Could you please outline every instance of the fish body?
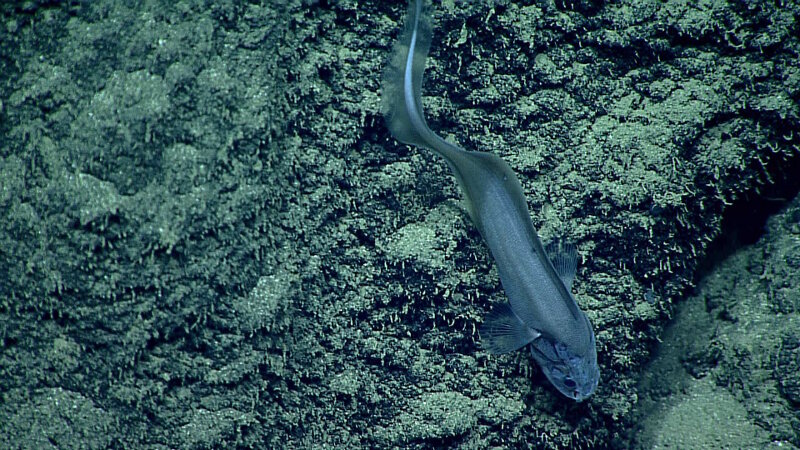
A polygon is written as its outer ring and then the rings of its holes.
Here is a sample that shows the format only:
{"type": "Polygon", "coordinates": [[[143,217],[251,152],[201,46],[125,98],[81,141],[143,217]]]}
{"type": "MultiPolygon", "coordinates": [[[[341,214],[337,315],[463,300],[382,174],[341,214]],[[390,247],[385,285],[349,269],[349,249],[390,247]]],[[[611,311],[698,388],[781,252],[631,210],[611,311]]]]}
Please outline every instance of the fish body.
{"type": "Polygon", "coordinates": [[[482,152],[468,151],[443,139],[427,126],[421,102],[421,87],[425,61],[431,43],[432,29],[428,5],[422,0],[411,0],[404,31],[385,74],[382,93],[383,111],[387,126],[394,137],[401,142],[429,149],[446,160],[459,182],[471,217],[487,244],[494,259],[509,303],[495,307],[487,317],[481,329],[482,343],[489,352],[497,354],[509,352],[530,344],[532,355],[553,385],[567,397],[581,402],[595,391],[599,380],[594,333],[587,317],[580,309],[570,291],[577,261],[575,248],[567,245],[553,245],[549,256],[533,226],[520,182],[508,164],[495,154],[482,152]]]}

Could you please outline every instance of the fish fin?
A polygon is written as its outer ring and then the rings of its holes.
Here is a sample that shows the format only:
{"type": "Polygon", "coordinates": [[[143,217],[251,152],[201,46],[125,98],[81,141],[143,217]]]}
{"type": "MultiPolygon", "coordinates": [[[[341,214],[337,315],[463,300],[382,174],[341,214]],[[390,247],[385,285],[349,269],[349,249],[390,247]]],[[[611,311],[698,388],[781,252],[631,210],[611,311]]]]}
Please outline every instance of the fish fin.
{"type": "Polygon", "coordinates": [[[498,354],[507,353],[518,349],[529,343],[540,336],[540,333],[532,329],[523,323],[518,316],[514,313],[509,304],[506,303],[495,306],[493,309],[486,317],[480,329],[481,341],[484,348],[491,354],[498,354]]]}
{"type": "Polygon", "coordinates": [[[558,275],[569,291],[570,291],[575,277],[577,266],[577,250],[574,244],[559,240],[555,240],[547,245],[546,252],[558,275]]]}
{"type": "Polygon", "coordinates": [[[381,110],[388,129],[397,140],[406,144],[430,147],[429,142],[423,134],[422,128],[427,129],[421,99],[421,88],[427,55],[431,44],[433,27],[431,18],[429,1],[418,0],[409,2],[403,30],[392,52],[392,56],[383,73],[381,100],[381,110]],[[405,92],[409,86],[411,93],[405,92]],[[408,93],[412,98],[405,98],[408,93]]]}

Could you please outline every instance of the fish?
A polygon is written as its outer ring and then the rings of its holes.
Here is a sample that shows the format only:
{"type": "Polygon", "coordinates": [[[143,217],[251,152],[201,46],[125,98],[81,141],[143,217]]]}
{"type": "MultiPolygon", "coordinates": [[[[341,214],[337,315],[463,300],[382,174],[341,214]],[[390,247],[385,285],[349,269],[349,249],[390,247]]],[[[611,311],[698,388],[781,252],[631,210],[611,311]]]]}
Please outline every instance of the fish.
{"type": "Polygon", "coordinates": [[[579,307],[571,292],[577,265],[577,251],[574,245],[556,241],[544,248],[534,227],[520,181],[508,164],[493,153],[466,150],[442,138],[427,125],[421,98],[423,76],[427,55],[431,45],[433,28],[428,0],[410,0],[404,28],[384,72],[382,83],[381,108],[385,123],[392,136],[401,143],[427,149],[440,156],[446,161],[457,180],[464,197],[467,211],[486,243],[495,262],[508,302],[495,306],[485,318],[480,330],[482,346],[491,354],[509,353],[530,344],[531,355],[552,385],[563,395],[579,402],[591,396],[597,388],[600,375],[597,359],[595,334],[587,316],[579,307]]]}

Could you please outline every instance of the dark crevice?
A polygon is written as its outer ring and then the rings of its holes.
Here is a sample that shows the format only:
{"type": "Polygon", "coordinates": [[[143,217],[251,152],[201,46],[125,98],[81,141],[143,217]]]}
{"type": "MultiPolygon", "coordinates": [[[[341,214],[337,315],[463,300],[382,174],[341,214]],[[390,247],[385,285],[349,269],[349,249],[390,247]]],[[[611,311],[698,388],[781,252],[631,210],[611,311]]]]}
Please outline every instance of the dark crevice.
{"type": "Polygon", "coordinates": [[[800,158],[795,157],[788,161],[784,161],[777,167],[773,167],[770,175],[775,182],[761,187],[758,192],[752,191],[744,193],[724,210],[719,234],[709,247],[705,257],[700,263],[695,277],[696,281],[701,279],[709,273],[713,268],[740,249],[754,244],[763,236],[767,220],[786,206],[787,203],[800,194],[800,178],[796,174],[800,173],[800,158]]]}

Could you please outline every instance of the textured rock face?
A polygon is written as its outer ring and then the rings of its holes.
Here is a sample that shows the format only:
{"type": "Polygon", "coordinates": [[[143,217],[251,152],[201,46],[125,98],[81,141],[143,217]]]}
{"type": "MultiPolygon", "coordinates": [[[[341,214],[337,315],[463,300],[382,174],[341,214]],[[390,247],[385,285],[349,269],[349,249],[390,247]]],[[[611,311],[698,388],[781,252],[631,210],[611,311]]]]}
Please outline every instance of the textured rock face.
{"type": "Polygon", "coordinates": [[[674,323],[665,335],[660,355],[647,369],[639,392],[643,400],[637,416],[642,419],[636,434],[641,448],[684,447],[691,440],[719,439],[717,444],[707,441],[702,445],[689,445],[694,448],[718,447],[723,448],[766,448],[770,443],[788,448],[800,447],[800,414],[797,407],[800,389],[800,311],[797,307],[797,293],[800,287],[796,261],[800,254],[800,230],[796,226],[800,211],[800,197],[796,197],[781,211],[769,219],[758,242],[740,248],[718,263],[700,282],[695,294],[680,307],[674,323]],[[719,430],[719,434],[705,433],[707,429],[719,430]]]}
{"type": "MultiPolygon", "coordinates": [[[[577,298],[595,325],[603,380],[590,403],[564,404],[524,355],[490,358],[480,350],[476,330],[487,310],[504,298],[487,252],[459,205],[447,168],[390,140],[378,115],[380,74],[405,7],[389,2],[288,0],[255,4],[157,2],[4,3],[0,42],[0,262],[0,392],[1,447],[29,431],[30,411],[43,411],[55,420],[38,419],[32,449],[42,442],[68,447],[71,439],[93,446],[244,447],[524,447],[556,448],[626,446],[639,373],[720,228],[723,213],[751,198],[779,197],[799,159],[797,2],[513,2],[443,2],[435,5],[436,35],[423,91],[431,125],[468,148],[498,153],[518,172],[542,237],[567,236],[579,246],[577,298]],[[97,433],[99,423],[104,437],[90,443],[82,438],[97,433]],[[63,421],[71,403],[81,412],[63,421]]],[[[742,376],[762,364],[745,345],[693,349],[702,375],[727,366],[717,383],[742,384],[742,376]]],[[[797,382],[782,369],[796,355],[789,333],[768,371],[753,372],[771,381],[774,398],[792,401],[797,382]]],[[[796,287],[776,284],[764,297],[784,315],[797,314],[796,287]]],[[[726,294],[708,304],[727,305],[726,294]]],[[[721,305],[721,316],[739,313],[721,305]]],[[[786,260],[797,271],[799,256],[786,260]]]]}
{"type": "Polygon", "coordinates": [[[781,394],[788,400],[796,405],[800,405],[800,336],[793,334],[786,337],[781,344],[781,349],[779,353],[774,375],[778,381],[781,394]]]}

